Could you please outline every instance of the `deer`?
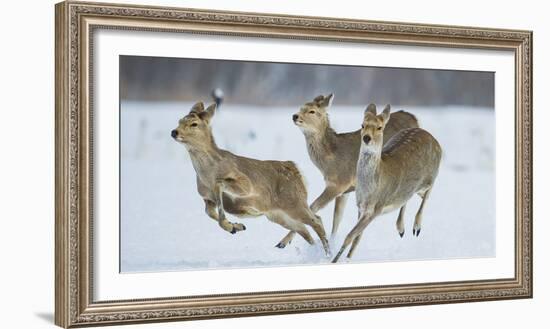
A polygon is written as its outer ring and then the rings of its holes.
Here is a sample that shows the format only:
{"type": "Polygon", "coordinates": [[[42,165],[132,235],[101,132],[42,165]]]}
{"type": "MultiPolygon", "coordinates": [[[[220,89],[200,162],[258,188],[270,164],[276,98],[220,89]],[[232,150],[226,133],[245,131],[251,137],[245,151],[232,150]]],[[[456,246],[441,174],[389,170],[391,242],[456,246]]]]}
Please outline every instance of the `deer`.
{"type": "MultiPolygon", "coordinates": [[[[294,162],[288,161],[259,160],[236,155],[226,150],[218,148],[212,133],[211,123],[216,111],[215,103],[205,109],[204,102],[196,102],[186,116],[179,120],[178,125],[171,133],[172,138],[186,147],[196,174],[197,189],[205,204],[205,211],[208,216],[217,222],[222,229],[232,234],[246,230],[245,224],[230,222],[226,216],[226,212],[240,218],[266,216],[269,220],[282,226],[292,232],[296,232],[306,240],[310,245],[314,245],[314,240],[305,225],[309,225],[315,231],[321,241],[326,255],[331,254],[321,218],[311,211],[307,202],[307,191],[304,179],[294,162]]],[[[285,246],[289,242],[286,235],[276,246],[285,246]]]]}
{"type": "MultiPolygon", "coordinates": [[[[358,160],[361,141],[361,130],[344,133],[337,133],[331,127],[328,115],[328,111],[335,95],[332,93],[326,96],[320,94],[310,102],[305,103],[300,109],[298,113],[293,114],[292,118],[295,125],[299,127],[305,136],[309,157],[322,174],[326,185],[324,190],[314,201],[310,207],[315,214],[322,209],[331,201],[335,199],[331,237],[335,236],[342,218],[348,194],[355,190],[356,178],[356,165],[358,160]]],[[[404,111],[399,111],[392,114],[384,130],[384,143],[402,129],[418,127],[418,121],[414,115],[404,111]]]]}
{"type": "Polygon", "coordinates": [[[381,113],[377,114],[376,105],[370,104],[365,111],[361,132],[361,144],[356,169],[357,182],[356,187],[356,202],[358,209],[358,222],[347,235],[339,251],[331,262],[336,263],[345,250],[351,244],[347,258],[351,259],[365,229],[377,216],[400,208],[396,225],[398,232],[402,237],[404,230],[403,218],[407,202],[416,194],[422,199],[420,206],[416,214],[413,229],[413,236],[420,236],[423,210],[438,174],[442,155],[442,148],[436,139],[428,132],[421,128],[410,128],[402,130],[393,136],[384,144],[385,128],[390,119],[390,105],[387,105],[381,113]]]}

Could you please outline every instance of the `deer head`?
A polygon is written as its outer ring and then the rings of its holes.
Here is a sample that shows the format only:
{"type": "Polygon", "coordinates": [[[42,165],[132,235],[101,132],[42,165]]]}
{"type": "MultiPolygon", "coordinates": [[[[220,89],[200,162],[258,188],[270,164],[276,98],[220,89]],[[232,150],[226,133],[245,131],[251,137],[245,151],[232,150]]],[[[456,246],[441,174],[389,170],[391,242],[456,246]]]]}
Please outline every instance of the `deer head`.
{"type": "Polygon", "coordinates": [[[334,96],[334,94],[330,94],[326,96],[320,95],[313,99],[313,101],[305,103],[300,109],[299,112],[295,113],[292,118],[294,122],[302,131],[312,133],[323,131],[325,129],[329,126],[328,112],[327,111],[331,104],[334,96]]]}
{"type": "Polygon", "coordinates": [[[363,122],[361,128],[361,134],[362,146],[366,147],[369,149],[381,149],[383,145],[383,134],[385,126],[388,121],[390,117],[390,105],[386,105],[383,111],[379,114],[377,114],[376,105],[374,104],[370,104],[365,111],[364,116],[363,122]]]}
{"type": "Polygon", "coordinates": [[[186,145],[200,146],[205,143],[211,143],[212,137],[210,123],[216,111],[216,104],[214,103],[205,109],[203,102],[199,102],[194,105],[186,116],[179,120],[178,125],[175,129],[171,131],[171,136],[177,141],[186,145]]]}

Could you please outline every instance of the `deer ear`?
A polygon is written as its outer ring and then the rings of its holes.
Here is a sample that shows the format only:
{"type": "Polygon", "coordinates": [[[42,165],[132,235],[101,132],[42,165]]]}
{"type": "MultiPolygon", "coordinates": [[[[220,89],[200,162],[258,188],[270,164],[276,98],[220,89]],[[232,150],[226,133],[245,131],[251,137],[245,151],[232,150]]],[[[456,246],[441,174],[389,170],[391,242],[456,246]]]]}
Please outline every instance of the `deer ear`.
{"type": "Polygon", "coordinates": [[[205,110],[204,111],[199,113],[199,116],[200,118],[208,123],[210,123],[210,122],[216,111],[216,103],[214,103],[211,105],[205,110]]]}
{"type": "Polygon", "coordinates": [[[314,102],[318,104],[320,104],[324,99],[324,95],[319,95],[313,99],[313,103],[314,102]]]}
{"type": "Polygon", "coordinates": [[[330,106],[334,97],[334,96],[333,92],[325,97],[319,102],[318,101],[319,106],[324,107],[326,108],[330,106]]]}
{"type": "Polygon", "coordinates": [[[371,104],[370,103],[366,109],[364,114],[367,115],[365,114],[370,113],[374,115],[378,114],[375,112],[377,111],[376,109],[376,105],[372,103],[371,104]]]}
{"type": "Polygon", "coordinates": [[[190,113],[199,113],[203,111],[204,111],[204,103],[201,101],[193,105],[193,106],[190,111],[190,113]]]}
{"type": "Polygon", "coordinates": [[[386,124],[390,117],[390,110],[391,108],[389,104],[387,104],[384,109],[380,115],[384,121],[386,124]]]}

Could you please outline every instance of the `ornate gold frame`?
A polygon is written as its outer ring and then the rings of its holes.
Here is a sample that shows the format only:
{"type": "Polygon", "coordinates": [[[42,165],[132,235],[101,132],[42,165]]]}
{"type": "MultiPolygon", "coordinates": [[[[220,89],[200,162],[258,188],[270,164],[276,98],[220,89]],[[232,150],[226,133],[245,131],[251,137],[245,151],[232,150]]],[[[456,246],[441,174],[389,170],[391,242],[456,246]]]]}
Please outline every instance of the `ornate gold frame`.
{"type": "Polygon", "coordinates": [[[384,22],[217,11],[92,3],[66,1],[56,5],[56,134],[56,205],[55,250],[56,266],[55,323],[62,327],[176,320],[183,320],[383,307],[521,298],[532,297],[533,284],[532,269],[532,32],[526,31],[384,22]],[[515,133],[516,149],[515,276],[510,279],[348,288],[205,296],[191,296],[166,299],[131,300],[96,302],[92,300],[91,245],[93,160],[92,148],[91,59],[92,35],[95,29],[118,29],[148,31],[162,31],[243,36],[341,41],[509,50],[515,52],[515,114],[516,120],[515,133]]]}

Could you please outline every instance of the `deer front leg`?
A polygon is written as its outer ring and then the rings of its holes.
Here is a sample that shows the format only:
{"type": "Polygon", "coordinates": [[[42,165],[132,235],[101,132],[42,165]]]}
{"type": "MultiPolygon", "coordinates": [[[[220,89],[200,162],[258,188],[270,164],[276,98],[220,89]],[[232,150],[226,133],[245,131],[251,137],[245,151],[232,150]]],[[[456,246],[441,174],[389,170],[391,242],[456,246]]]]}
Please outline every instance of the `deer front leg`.
{"type": "Polygon", "coordinates": [[[355,237],[352,243],[350,250],[347,255],[346,257],[349,259],[351,259],[353,255],[355,250],[359,243],[362,237],[362,232],[355,237]]]}
{"type": "Polygon", "coordinates": [[[220,216],[218,216],[217,207],[216,208],[216,203],[210,200],[205,200],[205,211],[209,217],[218,222],[221,227],[233,234],[237,232],[237,231],[246,230],[246,228],[243,224],[237,223],[231,223],[226,220],[226,223],[222,224],[220,224],[220,216]],[[229,226],[229,225],[229,224],[233,226],[229,226]]]}
{"type": "Polygon", "coordinates": [[[218,222],[219,226],[226,231],[232,234],[241,231],[246,230],[246,228],[243,224],[239,223],[232,223],[226,219],[223,203],[223,195],[225,184],[224,180],[217,180],[215,187],[215,194],[217,198],[218,222]]]}
{"type": "MultiPolygon", "coordinates": [[[[362,237],[362,232],[360,232],[353,240],[350,250],[347,255],[348,260],[349,258],[350,260],[354,253],[354,252],[360,241],[362,237]]],[[[360,212],[358,215],[358,220],[360,220],[360,212]]]]}
{"type": "Polygon", "coordinates": [[[343,211],[344,211],[347,199],[347,194],[343,194],[336,197],[333,218],[333,223],[331,235],[333,238],[336,234],[343,215],[343,211]]]}
{"type": "Polygon", "coordinates": [[[352,230],[348,234],[345,239],[343,244],[335,258],[332,261],[332,263],[336,263],[347,248],[358,236],[362,234],[363,230],[367,227],[374,218],[375,214],[371,212],[361,214],[358,222],[352,230]]]}
{"type": "Polygon", "coordinates": [[[331,185],[332,186],[327,186],[325,189],[317,199],[311,204],[310,209],[315,213],[317,213],[320,209],[324,208],[327,204],[341,194],[341,190],[336,187],[331,185]]]}
{"type": "Polygon", "coordinates": [[[205,205],[205,211],[208,216],[217,222],[219,221],[218,212],[217,214],[216,207],[216,203],[210,200],[204,199],[205,205]]]}

